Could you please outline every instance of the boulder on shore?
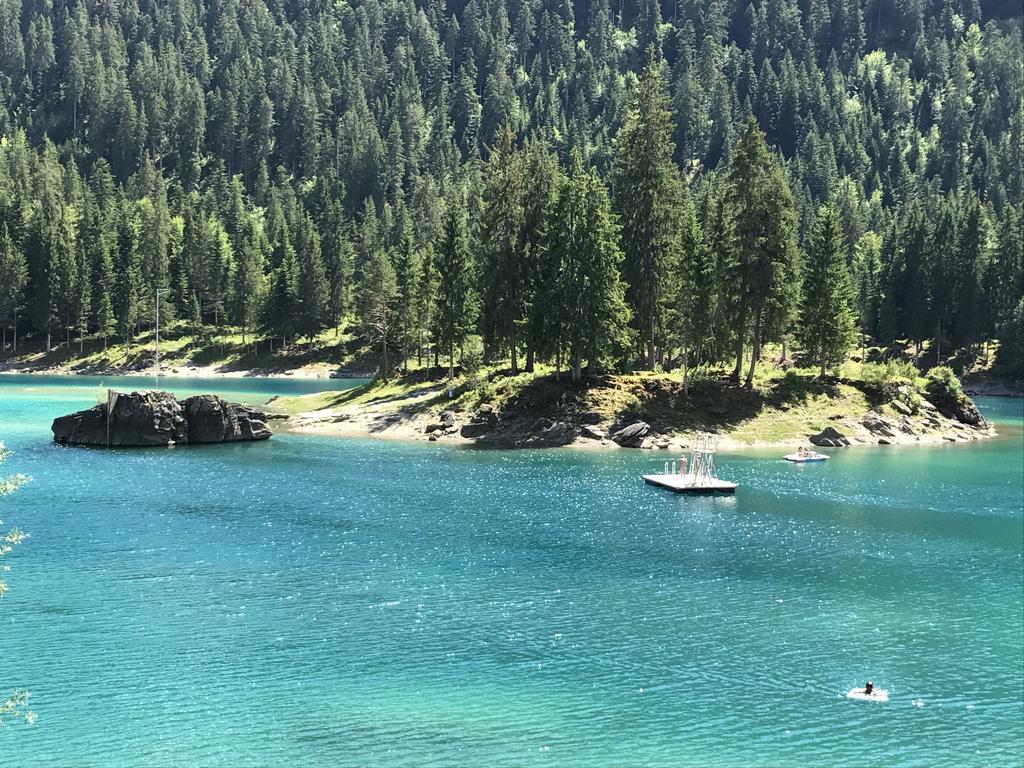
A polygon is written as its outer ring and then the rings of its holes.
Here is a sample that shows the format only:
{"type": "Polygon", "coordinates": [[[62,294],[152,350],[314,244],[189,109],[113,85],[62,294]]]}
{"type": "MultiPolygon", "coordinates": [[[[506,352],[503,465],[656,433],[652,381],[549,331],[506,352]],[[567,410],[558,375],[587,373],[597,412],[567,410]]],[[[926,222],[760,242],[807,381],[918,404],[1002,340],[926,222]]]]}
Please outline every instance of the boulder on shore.
{"type": "Polygon", "coordinates": [[[612,434],[612,439],[618,444],[623,447],[641,447],[644,441],[651,433],[651,427],[647,422],[641,421],[635,421],[618,430],[612,434]]]}
{"type": "Polygon", "coordinates": [[[61,444],[118,447],[166,446],[182,443],[207,443],[264,440],[272,435],[263,413],[244,405],[226,402],[214,395],[197,395],[180,402],[171,393],[159,391],[118,393],[112,397],[112,408],[108,416],[108,404],[104,403],[89,409],[57,418],[52,425],[54,441],[61,444]]]}
{"type": "Polygon", "coordinates": [[[814,445],[828,447],[842,447],[850,445],[850,440],[844,435],[833,427],[829,426],[819,433],[808,437],[809,441],[814,445]]]}

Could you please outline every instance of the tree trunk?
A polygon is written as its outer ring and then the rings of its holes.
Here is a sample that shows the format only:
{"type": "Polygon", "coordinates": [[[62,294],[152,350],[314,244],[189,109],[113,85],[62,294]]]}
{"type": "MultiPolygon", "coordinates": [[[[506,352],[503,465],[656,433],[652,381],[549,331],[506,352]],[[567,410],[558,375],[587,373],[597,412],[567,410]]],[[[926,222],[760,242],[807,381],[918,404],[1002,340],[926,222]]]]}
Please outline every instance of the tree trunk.
{"type": "Polygon", "coordinates": [[[682,349],[683,384],[684,395],[688,396],[688,375],[689,371],[688,362],[688,347],[684,342],[682,349]]]}
{"type": "Polygon", "coordinates": [[[510,351],[510,359],[511,375],[515,376],[519,373],[518,364],[517,345],[517,341],[514,333],[510,342],[511,353],[510,351]]]}
{"type": "Polygon", "coordinates": [[[581,378],[581,370],[582,366],[580,358],[574,357],[571,362],[571,378],[573,382],[578,382],[581,378]]]}
{"type": "Polygon", "coordinates": [[[535,352],[532,347],[528,347],[526,354],[525,370],[530,373],[534,372],[535,366],[535,352]]]}
{"type": "Polygon", "coordinates": [[[736,343],[736,365],[732,374],[731,377],[737,383],[741,380],[743,369],[743,355],[744,343],[741,330],[736,343]]]}
{"type": "Polygon", "coordinates": [[[647,341],[647,368],[650,370],[654,370],[655,366],[655,343],[653,323],[652,321],[647,341]]]}
{"type": "Polygon", "coordinates": [[[759,317],[755,324],[754,333],[752,341],[752,348],[750,365],[745,382],[746,388],[752,388],[753,381],[757,362],[759,358],[761,345],[761,321],[759,317]]]}
{"type": "Polygon", "coordinates": [[[51,337],[51,333],[48,329],[47,334],[46,352],[50,352],[52,350],[51,337]]]}

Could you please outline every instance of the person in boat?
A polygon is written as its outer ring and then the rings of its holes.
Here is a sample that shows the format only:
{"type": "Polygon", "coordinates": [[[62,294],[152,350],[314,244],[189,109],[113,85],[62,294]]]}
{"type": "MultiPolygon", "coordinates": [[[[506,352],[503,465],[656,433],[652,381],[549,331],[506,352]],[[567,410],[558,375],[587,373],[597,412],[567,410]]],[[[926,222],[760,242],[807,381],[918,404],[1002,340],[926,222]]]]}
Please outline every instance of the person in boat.
{"type": "Polygon", "coordinates": [[[864,690],[865,695],[873,695],[873,683],[870,679],[866,684],[864,690]]]}
{"type": "Polygon", "coordinates": [[[798,457],[805,457],[808,455],[808,451],[802,446],[801,445],[798,449],[797,453],[798,457]]]}

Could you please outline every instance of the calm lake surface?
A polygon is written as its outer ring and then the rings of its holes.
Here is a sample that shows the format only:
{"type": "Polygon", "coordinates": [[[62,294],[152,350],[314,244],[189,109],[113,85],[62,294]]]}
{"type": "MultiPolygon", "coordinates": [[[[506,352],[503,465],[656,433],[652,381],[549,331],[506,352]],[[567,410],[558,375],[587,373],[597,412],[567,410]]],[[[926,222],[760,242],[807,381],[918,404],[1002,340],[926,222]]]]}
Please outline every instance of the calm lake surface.
{"type": "MultiPolygon", "coordinates": [[[[638,474],[661,466],[662,452],[481,451],[424,444],[282,435],[260,444],[108,451],[57,447],[51,441],[51,419],[95,403],[100,378],[0,377],[0,438],[16,453],[3,469],[31,474],[33,483],[0,505],[0,519],[33,535],[7,558],[9,593],[0,602],[0,689],[29,688],[39,722],[0,729],[0,761],[9,766],[490,766],[887,765],[1020,765],[1024,758],[1024,400],[982,400],[1003,437],[970,445],[837,451],[826,465],[789,466],[768,450],[720,457],[720,474],[741,483],[735,498],[684,498],[643,486],[638,474]],[[844,692],[870,677],[892,697],[888,705],[848,701],[844,692]]],[[[246,401],[346,384],[337,381],[223,380],[162,383],[175,391],[212,391],[246,401]]],[[[102,383],[124,389],[153,384],[107,377],[102,383]]]]}

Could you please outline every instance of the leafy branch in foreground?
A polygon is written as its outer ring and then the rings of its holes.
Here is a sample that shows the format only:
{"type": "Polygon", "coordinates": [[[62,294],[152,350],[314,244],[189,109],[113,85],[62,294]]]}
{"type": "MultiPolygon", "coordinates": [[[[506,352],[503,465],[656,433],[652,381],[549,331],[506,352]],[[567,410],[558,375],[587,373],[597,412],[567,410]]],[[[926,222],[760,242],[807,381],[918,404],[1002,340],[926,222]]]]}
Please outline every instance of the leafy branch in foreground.
{"type": "MultiPolygon", "coordinates": [[[[31,724],[35,722],[36,717],[35,713],[28,709],[29,692],[15,689],[6,699],[0,699],[0,726],[5,725],[5,719],[23,717],[26,723],[31,724]]],[[[28,538],[28,534],[13,527],[7,534],[0,535],[0,559],[12,551],[13,547],[28,538]]],[[[0,478],[0,498],[10,494],[29,480],[25,475],[18,474],[0,478]]],[[[9,457],[10,453],[0,442],[0,465],[9,457]]],[[[7,590],[7,584],[0,579],[0,598],[7,590]]],[[[9,566],[0,565],[0,572],[9,572],[9,566]]]]}

